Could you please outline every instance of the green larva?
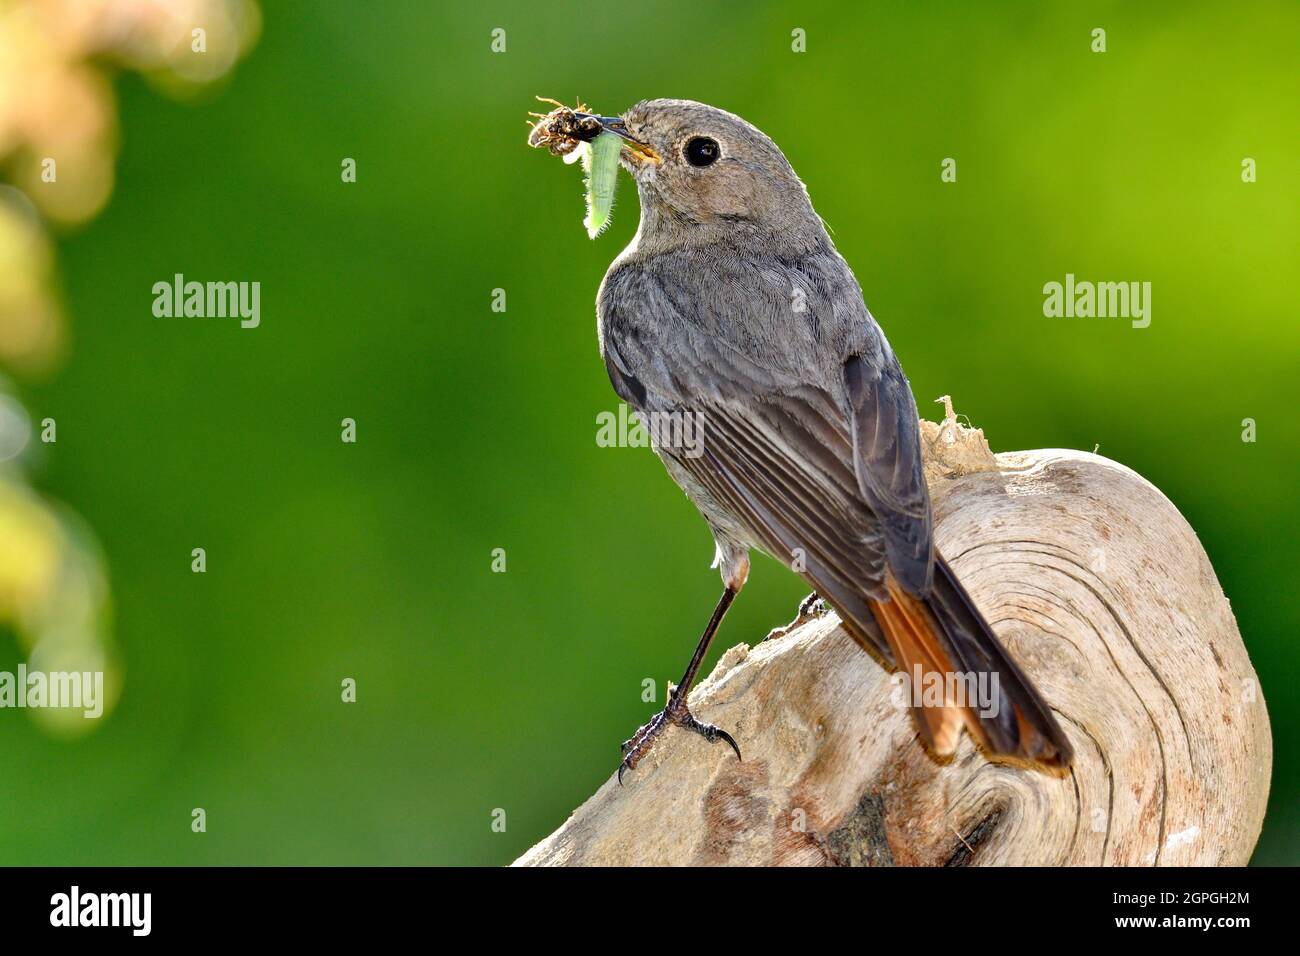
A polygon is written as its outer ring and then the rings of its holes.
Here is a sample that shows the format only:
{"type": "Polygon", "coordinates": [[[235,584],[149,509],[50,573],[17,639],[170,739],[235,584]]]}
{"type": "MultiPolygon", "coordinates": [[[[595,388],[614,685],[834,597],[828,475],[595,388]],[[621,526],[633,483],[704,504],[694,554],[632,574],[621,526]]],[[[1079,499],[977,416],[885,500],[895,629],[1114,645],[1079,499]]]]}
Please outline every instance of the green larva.
{"type": "Polygon", "coordinates": [[[583,222],[591,239],[595,239],[608,224],[615,196],[619,159],[623,141],[618,135],[604,130],[591,143],[583,143],[578,150],[586,177],[587,215],[583,222]]]}

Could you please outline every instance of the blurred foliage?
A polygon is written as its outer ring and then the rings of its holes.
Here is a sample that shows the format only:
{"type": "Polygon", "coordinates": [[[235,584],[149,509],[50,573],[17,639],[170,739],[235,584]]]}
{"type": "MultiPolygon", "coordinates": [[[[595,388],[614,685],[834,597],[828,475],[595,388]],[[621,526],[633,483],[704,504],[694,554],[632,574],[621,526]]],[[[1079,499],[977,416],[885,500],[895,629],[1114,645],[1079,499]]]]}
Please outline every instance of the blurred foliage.
{"type": "MultiPolygon", "coordinates": [[[[687,96],[731,109],[762,127],[787,151],[907,368],[922,409],[946,392],[999,449],[1095,446],[1160,486],[1198,531],[1234,607],[1268,701],[1276,742],[1272,805],[1256,861],[1300,861],[1296,566],[1295,425],[1286,385],[1296,374],[1297,130],[1300,90],[1293,59],[1300,12],[1292,3],[976,4],[585,4],[562,12],[523,2],[462,5],[265,4],[260,44],[215,97],[188,106],[167,101],[134,75],[122,78],[115,193],[96,220],[58,238],[62,294],[76,334],[59,375],[23,392],[33,418],[60,422],[39,485],[87,517],[112,568],[115,630],[131,669],[114,717],[94,736],[63,743],[1,718],[0,859],[10,863],[505,863],[546,833],[615,769],[619,745],[649,714],[640,681],[676,679],[720,589],[706,527],[646,450],[597,448],[595,415],[616,405],[595,346],[593,298],[604,269],[636,229],[635,192],[624,179],[612,227],[595,243],[583,233],[580,176],[523,143],[536,93],[616,112],[647,96],[687,96]],[[1140,331],[1121,321],[1044,319],[1041,286],[1065,276],[1153,282],[1153,324],[1140,331]],[[196,279],[261,281],[263,324],[152,317],[149,288],[179,272],[196,279]],[[940,184],[940,159],[958,159],[958,183],[940,184]],[[190,548],[207,548],[208,573],[190,573],[190,548]],[[190,809],[207,809],[208,833],[189,833],[190,809]],[[340,703],[342,678],[358,680],[358,703],[340,703]],[[1090,53],[1090,30],[1108,30],[1108,52],[1090,53]],[[339,442],[343,417],[357,419],[357,444],[339,442]],[[792,28],[807,30],[808,53],[790,52],[792,28]],[[495,547],[507,549],[508,573],[490,573],[495,547]],[[1259,182],[1240,181],[1245,156],[1257,159],[1259,182]],[[489,311],[494,288],[508,290],[508,312],[489,311]],[[1241,442],[1243,418],[1258,420],[1259,441],[1241,442]],[[489,51],[494,27],[507,30],[507,52],[489,51]],[[340,181],[345,157],[357,159],[358,182],[340,181]],[[491,831],[494,809],[506,810],[506,833],[491,831]]],[[[795,577],[760,560],[712,655],[788,619],[802,593],[795,577]]]]}
{"type": "MultiPolygon", "coordinates": [[[[147,0],[0,0],[0,170],[19,187],[0,185],[0,361],[26,379],[50,375],[64,355],[68,334],[55,280],[54,249],[46,223],[70,225],[86,221],[102,208],[112,190],[117,131],[111,83],[112,64],[143,71],[161,88],[183,98],[225,73],[256,35],[257,7],[243,0],[176,0],[162,4],[147,0]]],[[[101,718],[87,721],[80,708],[29,709],[27,715],[57,736],[76,736],[96,730],[121,693],[122,658],[109,629],[109,597],[104,562],[93,534],[76,515],[28,487],[29,466],[42,457],[32,436],[37,432],[12,384],[0,379],[0,622],[17,640],[19,656],[33,671],[103,673],[104,695],[101,718]]],[[[40,421],[41,444],[57,445],[57,418],[40,421]]]]}

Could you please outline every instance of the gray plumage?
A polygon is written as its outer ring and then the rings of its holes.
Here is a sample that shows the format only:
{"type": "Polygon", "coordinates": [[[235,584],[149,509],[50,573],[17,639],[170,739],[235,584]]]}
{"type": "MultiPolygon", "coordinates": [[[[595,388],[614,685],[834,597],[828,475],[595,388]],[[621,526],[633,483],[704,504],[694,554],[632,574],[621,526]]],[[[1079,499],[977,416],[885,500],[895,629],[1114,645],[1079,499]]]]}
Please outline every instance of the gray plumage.
{"type": "MultiPolygon", "coordinates": [[[[886,552],[898,577],[916,590],[927,588],[932,560],[929,501],[921,471],[915,405],[904,374],[881,329],[867,309],[854,274],[835,249],[802,186],[780,152],[760,131],[731,114],[685,101],[656,101],[633,108],[625,117],[633,136],[644,132],[647,116],[680,115],[687,119],[682,136],[707,129],[723,149],[719,163],[736,162],[739,169],[729,178],[756,181],[752,192],[783,176],[784,202],[757,215],[738,208],[709,219],[707,209],[671,207],[684,188],[659,190],[658,170],[635,171],[645,211],[639,235],[608,271],[597,299],[602,352],[619,395],[638,410],[689,412],[704,421],[705,456],[692,461],[670,447],[657,449],[673,476],[684,484],[722,540],[717,541],[723,564],[740,549],[758,547],[789,564],[795,549],[880,597],[886,552]],[[777,516],[755,504],[766,526],[761,530],[701,488],[716,484],[710,468],[753,482],[758,462],[725,436],[738,434],[771,445],[765,469],[810,493],[787,501],[795,513],[777,516]],[[850,391],[844,364],[855,359],[854,389],[850,391]],[[884,519],[863,501],[888,504],[884,519]],[[851,446],[858,435],[864,454],[856,457],[851,446]],[[732,159],[743,149],[762,159],[732,159]]],[[[698,174],[718,176],[718,162],[698,174]]]]}
{"type": "Polygon", "coordinates": [[[893,663],[896,657],[872,607],[890,600],[890,580],[924,603],[942,625],[944,649],[955,665],[999,672],[1008,707],[979,732],[994,752],[1026,751],[1012,703],[1050,740],[1027,755],[1049,762],[1070,752],[1055,722],[934,549],[930,503],[921,465],[917,409],[901,365],[867,307],[852,271],[834,247],[802,184],[777,146],[757,128],[725,111],[685,100],[655,100],[638,104],[621,117],[629,137],[651,148],[643,153],[625,150],[623,162],[637,182],[641,205],[641,228],[605,276],[596,301],[601,351],[616,392],[639,412],[694,416],[703,426],[702,455],[659,442],[655,451],[712,528],[723,580],[738,591],[748,571],[748,551],[755,547],[792,566],[836,607],[854,636],[893,663]],[[717,142],[717,160],[699,167],[683,158],[688,143],[700,136],[717,142]]]}

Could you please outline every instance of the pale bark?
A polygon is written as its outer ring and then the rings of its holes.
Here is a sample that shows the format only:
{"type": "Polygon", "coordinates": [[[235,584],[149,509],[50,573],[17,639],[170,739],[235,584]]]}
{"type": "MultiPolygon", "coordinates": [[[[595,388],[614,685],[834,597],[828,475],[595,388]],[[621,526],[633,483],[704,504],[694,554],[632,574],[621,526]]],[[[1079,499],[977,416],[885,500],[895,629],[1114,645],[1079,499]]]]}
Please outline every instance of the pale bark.
{"type": "Polygon", "coordinates": [[[1071,772],[1061,775],[989,762],[965,736],[955,756],[943,763],[924,751],[891,676],[840,629],[833,613],[770,642],[732,647],[690,697],[693,713],[732,732],[744,750],[743,763],[727,747],[672,728],[620,789],[612,777],[555,832],[518,860],[516,865],[761,864],[922,865],[964,864],[1205,865],[1246,863],[1258,838],[1269,786],[1272,745],[1264,699],[1227,601],[1196,535],[1171,502],[1139,474],[1095,454],[1057,449],[991,455],[981,432],[956,425],[950,411],[944,424],[922,422],[939,545],[993,626],[1054,709],[1077,753],[1071,772]]]}

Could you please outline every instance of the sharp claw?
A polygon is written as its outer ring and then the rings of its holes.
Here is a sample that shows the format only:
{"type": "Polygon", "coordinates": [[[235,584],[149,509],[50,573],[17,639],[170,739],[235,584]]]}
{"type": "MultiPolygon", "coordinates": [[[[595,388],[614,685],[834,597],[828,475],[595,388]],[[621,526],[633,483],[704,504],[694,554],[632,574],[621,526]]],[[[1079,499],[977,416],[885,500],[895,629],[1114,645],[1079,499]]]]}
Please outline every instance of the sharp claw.
{"type": "Polygon", "coordinates": [[[799,606],[798,613],[800,618],[808,618],[819,614],[819,606],[822,602],[818,593],[814,591],[805,598],[799,606]]]}
{"type": "Polygon", "coordinates": [[[735,752],[738,759],[742,762],[744,761],[739,748],[735,741],[730,734],[723,730],[715,728],[717,735],[727,742],[735,752]]]}
{"type": "Polygon", "coordinates": [[[765,641],[784,637],[798,628],[812,620],[822,617],[827,612],[827,606],[817,592],[813,592],[804,599],[799,605],[796,617],[787,625],[773,629],[766,636],[765,641]]]}
{"type": "Polygon", "coordinates": [[[739,746],[730,734],[713,725],[704,723],[695,718],[686,707],[684,701],[677,705],[675,692],[667,708],[638,730],[636,734],[622,745],[623,759],[617,771],[618,785],[623,786],[624,773],[630,769],[635,769],[636,765],[652,747],[667,724],[671,723],[701,735],[712,744],[722,739],[731,747],[739,760],[744,761],[739,746]]]}

